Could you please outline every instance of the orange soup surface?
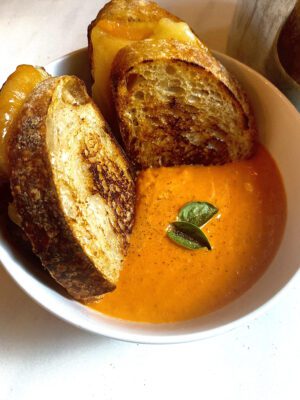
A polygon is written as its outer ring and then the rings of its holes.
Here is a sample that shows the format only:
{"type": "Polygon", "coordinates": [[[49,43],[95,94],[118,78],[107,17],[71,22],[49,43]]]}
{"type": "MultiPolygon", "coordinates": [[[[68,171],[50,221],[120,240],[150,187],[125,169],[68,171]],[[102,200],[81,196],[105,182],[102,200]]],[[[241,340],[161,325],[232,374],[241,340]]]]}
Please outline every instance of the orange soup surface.
{"type": "Polygon", "coordinates": [[[165,167],[145,170],[139,174],[137,184],[137,199],[136,218],[128,254],[125,260],[117,288],[114,292],[105,295],[99,303],[89,304],[92,308],[109,315],[128,320],[158,323],[179,321],[194,318],[212,312],[238,297],[257,281],[269,265],[277,250],[283,233],[286,216],[286,200],[282,180],[275,164],[268,152],[261,145],[253,159],[220,166],[193,166],[165,167]],[[202,228],[212,246],[212,251],[205,249],[189,250],[177,245],[166,236],[166,229],[169,223],[176,220],[179,209],[186,203],[192,201],[206,201],[216,206],[220,211],[202,228]]]}

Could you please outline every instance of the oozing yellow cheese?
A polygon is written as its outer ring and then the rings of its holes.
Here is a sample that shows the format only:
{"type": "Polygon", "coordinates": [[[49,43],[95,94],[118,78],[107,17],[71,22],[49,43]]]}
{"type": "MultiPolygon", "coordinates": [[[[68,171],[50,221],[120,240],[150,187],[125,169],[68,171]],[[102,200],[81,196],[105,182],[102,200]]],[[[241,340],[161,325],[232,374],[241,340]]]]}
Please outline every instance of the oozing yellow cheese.
{"type": "Polygon", "coordinates": [[[185,22],[175,22],[167,18],[163,18],[157,22],[130,22],[122,23],[114,21],[102,20],[92,29],[91,38],[93,49],[93,72],[94,84],[92,89],[93,97],[106,119],[113,125],[112,103],[110,87],[110,75],[112,63],[118,51],[122,48],[138,40],[151,39],[157,40],[162,39],[175,39],[184,42],[191,42],[197,45],[201,43],[185,22]]]}
{"type": "Polygon", "coordinates": [[[167,18],[161,18],[155,26],[151,35],[151,38],[156,39],[175,39],[182,42],[191,42],[195,44],[199,43],[198,39],[193,33],[190,28],[186,23],[182,22],[175,22],[167,18]]]}
{"type": "Polygon", "coordinates": [[[34,67],[30,65],[19,65],[14,73],[12,73],[4,84],[0,92],[0,180],[9,180],[9,168],[7,156],[7,146],[12,130],[25,101],[28,96],[38,84],[49,76],[43,69],[34,67]]]}

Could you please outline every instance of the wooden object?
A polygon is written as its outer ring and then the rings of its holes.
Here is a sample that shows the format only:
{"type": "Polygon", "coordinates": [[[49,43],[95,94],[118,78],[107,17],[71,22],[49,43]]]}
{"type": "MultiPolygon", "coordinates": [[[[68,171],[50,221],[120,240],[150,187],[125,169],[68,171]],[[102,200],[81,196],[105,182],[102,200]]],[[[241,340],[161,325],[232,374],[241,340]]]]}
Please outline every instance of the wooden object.
{"type": "Polygon", "coordinates": [[[265,66],[266,60],[272,48],[273,44],[277,37],[277,35],[283,24],[292,11],[296,3],[296,0],[238,0],[237,6],[235,12],[231,29],[229,35],[227,49],[228,54],[238,59],[264,74],[265,74],[265,66]]]}

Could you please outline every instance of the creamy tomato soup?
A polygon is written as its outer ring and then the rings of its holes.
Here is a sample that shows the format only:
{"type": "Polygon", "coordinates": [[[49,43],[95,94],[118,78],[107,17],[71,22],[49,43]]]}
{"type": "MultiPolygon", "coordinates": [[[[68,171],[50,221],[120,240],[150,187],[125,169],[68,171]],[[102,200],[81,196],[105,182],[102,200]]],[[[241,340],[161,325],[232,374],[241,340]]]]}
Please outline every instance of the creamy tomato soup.
{"type": "Polygon", "coordinates": [[[257,281],[269,265],[277,250],[283,233],[286,216],[286,200],[282,181],[276,165],[267,151],[260,145],[256,156],[249,160],[218,166],[185,166],[149,169],[139,173],[137,184],[137,201],[136,218],[128,254],[125,260],[117,288],[114,292],[105,295],[101,302],[89,305],[102,313],[127,320],[159,323],[186,320],[212,312],[238,297],[257,281]],[[169,223],[176,220],[179,210],[186,202],[203,201],[211,203],[219,209],[218,213],[202,228],[209,240],[213,249],[188,250],[172,242],[165,233],[169,223]]]}

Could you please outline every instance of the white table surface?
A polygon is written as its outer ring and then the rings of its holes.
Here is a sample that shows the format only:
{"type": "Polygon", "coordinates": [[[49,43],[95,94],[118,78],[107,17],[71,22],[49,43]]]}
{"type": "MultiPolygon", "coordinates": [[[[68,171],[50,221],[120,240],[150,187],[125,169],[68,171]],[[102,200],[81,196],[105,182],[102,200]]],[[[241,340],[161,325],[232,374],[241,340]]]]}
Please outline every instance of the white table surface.
{"type": "MultiPolygon", "coordinates": [[[[291,400],[300,398],[300,278],[299,274],[269,311],[245,325],[223,335],[202,341],[177,345],[142,345],[120,342],[84,332],[57,319],[27,297],[0,266],[0,400],[71,399],[174,399],[271,400],[283,399],[291,400]]],[[[4,82],[8,74],[20,63],[46,64],[51,60],[68,52],[86,45],[86,28],[103,2],[94,0],[0,0],[0,84],[4,82]]],[[[220,51],[225,50],[228,31],[237,0],[198,0],[196,8],[194,0],[175,1],[169,0],[160,2],[183,18],[187,17],[188,21],[208,45],[220,51]],[[193,4],[193,18],[187,10],[193,4]]]]}

